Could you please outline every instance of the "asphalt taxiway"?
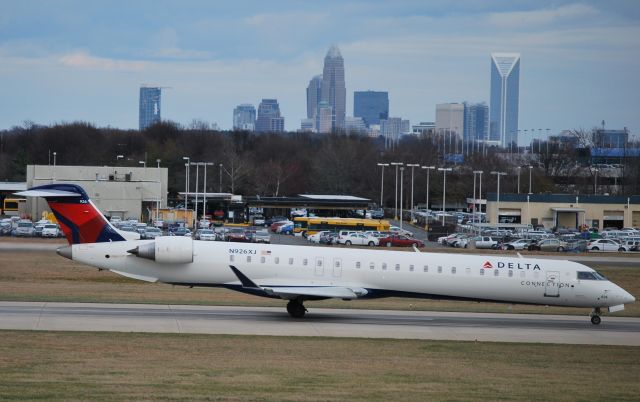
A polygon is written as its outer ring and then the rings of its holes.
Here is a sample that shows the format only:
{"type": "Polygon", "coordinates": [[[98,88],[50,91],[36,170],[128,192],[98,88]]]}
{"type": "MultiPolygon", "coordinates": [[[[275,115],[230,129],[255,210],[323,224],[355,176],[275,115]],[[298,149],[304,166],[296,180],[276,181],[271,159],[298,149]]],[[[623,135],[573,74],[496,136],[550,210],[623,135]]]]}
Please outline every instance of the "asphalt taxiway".
{"type": "Polygon", "coordinates": [[[640,346],[640,318],[632,318],[605,316],[599,326],[592,325],[587,316],[466,313],[443,312],[324,309],[313,309],[302,319],[290,319],[284,308],[272,308],[212,306],[108,304],[24,302],[0,302],[0,329],[31,330],[138,332],[290,336],[313,336],[482,341],[617,345],[640,346]]]}

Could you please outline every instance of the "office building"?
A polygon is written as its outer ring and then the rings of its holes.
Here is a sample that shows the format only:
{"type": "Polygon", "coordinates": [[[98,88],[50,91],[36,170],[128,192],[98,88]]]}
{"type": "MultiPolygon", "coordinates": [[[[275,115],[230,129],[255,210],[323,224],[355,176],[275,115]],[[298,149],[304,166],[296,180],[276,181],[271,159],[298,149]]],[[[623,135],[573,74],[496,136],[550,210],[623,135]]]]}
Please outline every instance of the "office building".
{"type": "Polygon", "coordinates": [[[155,87],[141,86],[139,94],[139,130],[143,130],[161,121],[161,87],[155,87]]]}
{"type": "Polygon", "coordinates": [[[364,133],[367,131],[367,127],[364,121],[361,117],[355,117],[347,116],[345,119],[345,131],[348,133],[364,133]]]}
{"type": "Polygon", "coordinates": [[[255,129],[256,132],[284,132],[284,117],[281,118],[279,106],[277,99],[262,99],[259,105],[255,129]]]}
{"type": "Polygon", "coordinates": [[[318,105],[321,101],[322,83],[322,75],[315,75],[310,81],[308,86],[306,90],[307,108],[307,118],[316,120],[318,113],[318,105]]]}
{"type": "Polygon", "coordinates": [[[233,129],[238,130],[255,131],[256,115],[256,111],[254,106],[250,104],[241,104],[236,107],[233,112],[233,129]]]}
{"type": "Polygon", "coordinates": [[[520,70],[520,53],[491,53],[491,68],[490,113],[490,127],[489,140],[505,148],[510,146],[517,145],[518,141],[519,76],[520,70]]]}
{"type": "Polygon", "coordinates": [[[445,104],[436,104],[436,132],[440,134],[444,134],[453,138],[451,139],[462,138],[461,134],[464,129],[464,105],[460,103],[445,103],[445,104]]]}
{"type": "Polygon", "coordinates": [[[484,103],[479,103],[473,104],[465,102],[464,104],[464,123],[463,138],[465,143],[471,143],[476,144],[488,140],[489,120],[489,107],[484,103]]]}
{"type": "Polygon", "coordinates": [[[435,122],[420,122],[419,124],[415,125],[412,126],[412,133],[416,135],[424,135],[431,136],[435,134],[435,122]]]}
{"type": "Polygon", "coordinates": [[[326,102],[332,107],[332,130],[340,130],[344,128],[346,112],[346,91],[345,78],[344,61],[337,46],[332,45],[324,59],[324,66],[322,80],[321,100],[326,102]]]}
{"type": "Polygon", "coordinates": [[[318,106],[317,129],[317,133],[330,133],[333,128],[333,118],[334,116],[332,112],[333,109],[329,103],[325,101],[321,101],[318,106]]]}
{"type": "Polygon", "coordinates": [[[299,131],[302,132],[315,132],[315,119],[306,118],[305,119],[301,119],[301,125],[299,131]]]}
{"type": "Polygon", "coordinates": [[[409,120],[404,120],[398,117],[392,117],[385,120],[380,120],[380,134],[384,137],[385,141],[385,145],[387,148],[394,147],[398,142],[400,138],[401,134],[410,132],[410,124],[409,120]]]}
{"type": "Polygon", "coordinates": [[[388,92],[374,91],[354,91],[354,117],[361,117],[368,128],[373,124],[380,124],[380,120],[384,120],[388,119],[389,113],[389,103],[388,92]]]}

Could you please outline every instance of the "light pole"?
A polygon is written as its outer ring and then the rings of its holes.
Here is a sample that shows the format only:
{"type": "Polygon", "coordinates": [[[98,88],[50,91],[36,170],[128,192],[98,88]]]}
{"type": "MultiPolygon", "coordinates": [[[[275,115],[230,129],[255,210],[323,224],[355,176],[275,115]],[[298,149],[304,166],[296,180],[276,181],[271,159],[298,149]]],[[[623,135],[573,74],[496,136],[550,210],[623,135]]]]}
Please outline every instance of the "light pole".
{"type": "Polygon", "coordinates": [[[122,155],[117,155],[116,158],[116,166],[120,158],[121,159],[125,157],[122,155]]]}
{"type": "Polygon", "coordinates": [[[400,177],[401,175],[400,184],[400,228],[402,232],[403,222],[403,173],[405,168],[404,167],[400,167],[400,177]]]}
{"type": "Polygon", "coordinates": [[[222,193],[222,173],[223,165],[221,162],[219,165],[219,193],[222,193]]]}
{"type": "Polygon", "coordinates": [[[53,153],[53,161],[54,159],[53,168],[52,182],[56,180],[56,159],[57,153],[55,150],[53,153]]]}
{"type": "Polygon", "coordinates": [[[146,161],[139,161],[139,164],[143,165],[143,166],[146,170],[146,161]]]}
{"type": "Polygon", "coordinates": [[[406,166],[411,168],[411,222],[415,221],[414,220],[414,168],[420,166],[420,164],[407,164],[406,166]]]}
{"type": "Polygon", "coordinates": [[[529,193],[527,194],[531,195],[532,193],[532,172],[533,166],[531,165],[528,166],[529,172],[529,193]]]}
{"type": "Polygon", "coordinates": [[[427,173],[427,177],[426,198],[426,204],[427,216],[425,222],[425,228],[428,224],[429,218],[429,194],[430,188],[429,190],[430,182],[430,171],[435,169],[435,166],[423,166],[420,168],[425,169],[426,169],[427,173]]]}
{"type": "Polygon", "coordinates": [[[520,180],[521,166],[516,167],[518,175],[517,178],[517,194],[520,194],[520,180]]]}
{"type": "Polygon", "coordinates": [[[390,165],[387,163],[377,163],[377,165],[381,167],[382,172],[381,177],[381,189],[380,204],[380,208],[383,208],[383,199],[384,179],[384,168],[390,165]]]}
{"type": "Polygon", "coordinates": [[[187,161],[185,164],[185,189],[184,210],[184,217],[185,227],[186,229],[187,221],[187,207],[189,188],[189,173],[190,161],[190,157],[183,157],[182,159],[187,161]]]}
{"type": "Polygon", "coordinates": [[[215,164],[212,162],[203,162],[204,168],[203,192],[203,212],[202,214],[205,219],[206,217],[206,209],[207,203],[206,199],[207,191],[206,185],[207,177],[207,166],[212,166],[215,164]]]}
{"type": "Polygon", "coordinates": [[[443,173],[443,190],[442,211],[442,224],[444,227],[445,223],[445,211],[446,191],[446,173],[452,171],[452,168],[438,168],[438,171],[442,171],[443,173]]]}
{"type": "Polygon", "coordinates": [[[196,167],[196,172],[195,193],[195,205],[194,210],[195,208],[194,217],[194,230],[197,230],[198,214],[198,196],[199,174],[199,167],[201,164],[201,162],[190,162],[190,165],[195,165],[196,167]]]}
{"type": "Polygon", "coordinates": [[[493,171],[490,173],[497,176],[497,191],[496,212],[496,225],[499,224],[499,212],[500,192],[500,177],[508,174],[504,172],[502,172],[493,171]]]}
{"type": "Polygon", "coordinates": [[[156,223],[159,219],[159,210],[161,206],[162,189],[162,185],[160,169],[160,165],[161,159],[156,159],[158,172],[158,177],[159,193],[156,211],[156,223]]]}
{"type": "Polygon", "coordinates": [[[397,221],[398,217],[398,205],[397,201],[398,193],[398,167],[404,164],[400,162],[391,162],[390,164],[394,166],[395,166],[395,194],[394,201],[395,205],[394,208],[394,217],[397,221]]]}
{"type": "MultiPolygon", "coordinates": [[[[599,170],[600,169],[596,168],[594,170],[594,194],[597,195],[597,178],[599,170]]],[[[55,158],[54,159],[55,161],[55,158]]]]}
{"type": "Polygon", "coordinates": [[[478,223],[476,222],[479,220],[477,214],[478,198],[476,198],[476,175],[479,175],[480,187],[479,185],[480,191],[480,197],[479,197],[481,200],[481,179],[483,171],[473,171],[474,177],[474,212],[473,210],[474,216],[474,222],[478,223]]]}

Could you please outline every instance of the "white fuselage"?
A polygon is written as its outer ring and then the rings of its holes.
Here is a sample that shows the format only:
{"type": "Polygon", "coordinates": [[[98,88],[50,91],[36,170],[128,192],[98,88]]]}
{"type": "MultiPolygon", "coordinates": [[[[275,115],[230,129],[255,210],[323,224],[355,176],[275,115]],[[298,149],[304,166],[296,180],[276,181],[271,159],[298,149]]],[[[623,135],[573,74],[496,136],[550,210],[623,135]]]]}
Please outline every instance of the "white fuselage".
{"type": "Polygon", "coordinates": [[[585,307],[604,307],[621,305],[635,300],[628,292],[608,280],[578,280],[578,272],[595,272],[590,268],[571,261],[524,258],[514,258],[497,255],[476,255],[325,247],[193,241],[193,262],[175,263],[161,263],[134,255],[127,251],[153,240],[82,244],[72,246],[72,259],[87,264],[141,280],[197,286],[222,286],[241,289],[240,281],[229,266],[235,267],[259,286],[331,287],[335,286],[367,289],[366,297],[401,296],[495,301],[517,303],[585,307]]]}

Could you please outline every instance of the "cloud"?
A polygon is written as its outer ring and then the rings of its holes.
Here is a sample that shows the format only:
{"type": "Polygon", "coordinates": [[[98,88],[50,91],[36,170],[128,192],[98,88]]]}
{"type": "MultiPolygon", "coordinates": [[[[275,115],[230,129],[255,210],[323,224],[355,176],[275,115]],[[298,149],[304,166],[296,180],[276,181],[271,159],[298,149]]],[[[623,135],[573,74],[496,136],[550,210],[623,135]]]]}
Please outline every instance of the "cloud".
{"type": "Polygon", "coordinates": [[[571,4],[566,6],[528,11],[520,11],[492,13],[488,14],[488,20],[492,25],[502,28],[517,28],[536,27],[569,20],[578,20],[586,18],[590,18],[600,13],[595,8],[584,4],[571,4]]]}
{"type": "Polygon", "coordinates": [[[80,51],[63,55],[58,58],[58,63],[64,66],[81,69],[113,71],[139,71],[143,70],[149,66],[149,63],[141,61],[136,61],[122,60],[107,58],[96,57],[80,51]]]}

